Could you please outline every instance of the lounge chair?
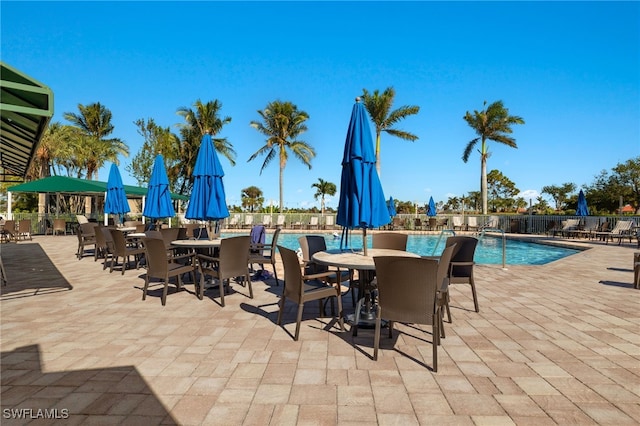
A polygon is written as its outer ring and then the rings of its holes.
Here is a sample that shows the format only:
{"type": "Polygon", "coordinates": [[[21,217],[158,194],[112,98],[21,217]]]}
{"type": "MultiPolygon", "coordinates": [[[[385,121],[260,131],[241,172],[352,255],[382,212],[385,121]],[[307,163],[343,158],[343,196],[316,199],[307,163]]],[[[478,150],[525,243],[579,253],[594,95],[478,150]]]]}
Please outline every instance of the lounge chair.
{"type": "Polygon", "coordinates": [[[286,226],[286,216],[281,214],[277,217],[276,227],[280,227],[285,228],[286,226]]]}
{"type": "Polygon", "coordinates": [[[452,217],[452,229],[455,230],[463,230],[465,226],[464,223],[462,216],[460,216],[456,215],[452,217]]]}
{"type": "Polygon", "coordinates": [[[324,225],[324,229],[334,229],[335,227],[335,219],[333,215],[328,215],[330,216],[325,216],[324,225]]]}
{"type": "Polygon", "coordinates": [[[234,214],[230,220],[228,224],[228,228],[237,228],[239,227],[240,215],[238,214],[234,214]]]}
{"type": "Polygon", "coordinates": [[[576,236],[579,229],[580,220],[578,219],[567,219],[564,223],[562,228],[560,232],[563,237],[574,237],[576,236]]]}
{"type": "Polygon", "coordinates": [[[475,231],[479,230],[479,226],[477,222],[477,218],[474,216],[469,216],[467,219],[467,227],[466,227],[468,231],[475,231]]]}
{"type": "Polygon", "coordinates": [[[486,221],[480,228],[481,229],[499,229],[499,217],[497,216],[489,216],[489,217],[486,221]]]}
{"type": "Polygon", "coordinates": [[[440,218],[442,219],[437,219],[436,228],[436,230],[441,229],[439,230],[446,229],[447,229],[448,225],[448,219],[446,218],[440,218]]]}
{"type": "Polygon", "coordinates": [[[307,229],[319,229],[319,218],[316,216],[311,216],[309,222],[307,226],[307,229]]]}
{"type": "Polygon", "coordinates": [[[620,245],[623,239],[628,238],[631,243],[633,236],[631,231],[634,223],[632,220],[619,220],[616,224],[612,230],[607,232],[596,232],[595,234],[599,236],[607,245],[609,240],[613,241],[614,239],[618,239],[618,245],[620,245]]]}
{"type": "Polygon", "coordinates": [[[584,219],[584,224],[580,225],[578,231],[576,231],[576,236],[582,236],[591,238],[590,234],[598,231],[599,223],[599,217],[588,217],[584,219]]]}
{"type": "Polygon", "coordinates": [[[253,225],[254,216],[250,214],[245,216],[244,222],[242,226],[244,228],[251,228],[253,225]]]}
{"type": "Polygon", "coordinates": [[[266,228],[271,228],[272,226],[272,219],[271,215],[264,215],[263,218],[262,223],[265,227],[266,228]]]}

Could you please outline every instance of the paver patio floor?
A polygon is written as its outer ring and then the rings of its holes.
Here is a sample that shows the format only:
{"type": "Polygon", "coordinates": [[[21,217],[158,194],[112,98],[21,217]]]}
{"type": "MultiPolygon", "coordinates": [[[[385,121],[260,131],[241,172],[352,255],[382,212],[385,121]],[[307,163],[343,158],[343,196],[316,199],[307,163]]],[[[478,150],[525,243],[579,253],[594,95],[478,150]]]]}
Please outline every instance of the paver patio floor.
{"type": "MultiPolygon", "coordinates": [[[[1,387],[2,424],[54,424],[61,420],[40,417],[64,416],[66,424],[294,425],[411,424],[541,425],[552,424],[640,424],[640,290],[633,289],[632,259],[635,246],[577,242],[591,249],[543,266],[476,266],[480,313],[474,313],[469,286],[457,285],[451,289],[453,323],[445,323],[446,337],[439,348],[438,373],[431,372],[431,328],[400,325],[392,340],[383,333],[379,361],[372,361],[373,331],[361,330],[357,338],[339,330],[330,318],[319,318],[316,303],[307,304],[298,343],[292,340],[296,317],[293,304],[288,304],[284,328],[275,325],[279,288],[271,281],[253,283],[255,298],[250,300],[247,289],[234,283],[223,309],[212,297],[218,292],[209,289],[201,302],[193,293],[192,284],[177,294],[171,285],[165,308],[161,304],[159,287],[154,287],[146,301],[141,301],[144,269],[110,273],[91,257],[75,258],[76,236],[36,236],[32,242],[2,244],[0,250],[10,283],[1,289],[0,313],[1,387]]],[[[346,314],[353,310],[350,297],[345,297],[346,314]]]]}

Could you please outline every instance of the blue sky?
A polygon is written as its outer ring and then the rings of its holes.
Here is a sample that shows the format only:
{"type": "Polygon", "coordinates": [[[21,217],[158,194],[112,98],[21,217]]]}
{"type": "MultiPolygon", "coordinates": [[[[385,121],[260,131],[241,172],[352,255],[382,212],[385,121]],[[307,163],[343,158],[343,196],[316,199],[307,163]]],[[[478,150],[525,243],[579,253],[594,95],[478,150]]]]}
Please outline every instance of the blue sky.
{"type": "MultiPolygon", "coordinates": [[[[131,156],[119,160],[124,183],[136,184],[124,169],[143,144],[133,121],[152,118],[160,125],[174,127],[183,120],[176,113],[177,108],[216,99],[223,103],[221,114],[233,118],[219,135],[228,138],[238,153],[236,167],[222,157],[228,204],[239,204],[241,189],[254,184],[263,190],[266,200],[278,200],[278,166],[274,162],[260,175],[261,160],[246,161],[265,141],[249,124],[270,100],[290,101],[309,114],[308,131],[300,137],[317,150],[311,171],[293,158],[285,169],[284,194],[286,207],[316,206],[311,185],[320,178],[339,184],[344,141],[354,98],[366,90],[396,88],[395,106],[419,105],[420,113],[401,122],[398,127],[420,136],[416,143],[382,134],[381,179],[386,197],[426,204],[431,195],[437,201],[479,190],[480,158],[475,151],[467,164],[460,160],[465,146],[475,135],[462,118],[466,111],[481,110],[484,101],[502,100],[512,115],[522,116],[527,124],[513,127],[518,150],[491,142],[487,170],[500,169],[528,198],[535,198],[544,186],[573,182],[579,187],[592,183],[597,174],[640,154],[640,2],[41,2],[1,2],[1,60],[51,87],[55,96],[53,121],[64,122],[64,112],[78,112],[77,105],[100,102],[113,112],[114,136],[129,144],[131,156]]],[[[98,173],[101,180],[108,179],[108,165],[98,173]]],[[[336,208],[338,194],[327,204],[336,208]]]]}

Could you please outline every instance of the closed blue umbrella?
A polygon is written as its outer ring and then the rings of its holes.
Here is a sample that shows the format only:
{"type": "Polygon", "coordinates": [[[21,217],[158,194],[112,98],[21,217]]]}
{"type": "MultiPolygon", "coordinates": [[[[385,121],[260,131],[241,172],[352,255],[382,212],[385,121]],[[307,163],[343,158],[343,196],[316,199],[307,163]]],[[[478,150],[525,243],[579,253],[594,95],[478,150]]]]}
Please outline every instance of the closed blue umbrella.
{"type": "Polygon", "coordinates": [[[395,202],[393,198],[391,196],[387,202],[387,207],[389,214],[390,217],[394,217],[397,214],[395,206],[395,202]]]}
{"type": "Polygon", "coordinates": [[[376,162],[371,134],[365,108],[357,98],[353,108],[346,138],[342,167],[340,195],[336,223],[344,227],[342,244],[348,236],[348,229],[359,228],[363,229],[363,246],[365,255],[367,254],[366,233],[367,228],[376,228],[390,223],[390,218],[382,188],[375,166],[376,162]]]}
{"type": "Polygon", "coordinates": [[[211,135],[207,132],[202,138],[193,173],[194,181],[189,203],[185,216],[188,219],[212,221],[213,220],[217,221],[229,217],[229,212],[227,207],[224,187],[222,179],[224,175],[222,167],[214,147],[211,135]]]}
{"type": "Polygon", "coordinates": [[[148,187],[143,214],[146,217],[156,220],[174,216],[175,212],[171,200],[169,188],[169,183],[162,154],[158,154],[155,159],[148,187]]]}
{"type": "Polygon", "coordinates": [[[122,215],[129,213],[130,209],[119,170],[117,166],[112,163],[106,187],[106,197],[104,207],[105,214],[122,215]]]}
{"type": "Polygon", "coordinates": [[[580,190],[578,198],[577,208],[576,215],[579,216],[588,216],[589,214],[589,210],[587,204],[586,198],[582,190],[580,190]]]}
{"type": "Polygon", "coordinates": [[[432,217],[437,215],[437,212],[435,203],[433,199],[433,197],[430,197],[426,214],[428,215],[426,216],[432,217]]]}

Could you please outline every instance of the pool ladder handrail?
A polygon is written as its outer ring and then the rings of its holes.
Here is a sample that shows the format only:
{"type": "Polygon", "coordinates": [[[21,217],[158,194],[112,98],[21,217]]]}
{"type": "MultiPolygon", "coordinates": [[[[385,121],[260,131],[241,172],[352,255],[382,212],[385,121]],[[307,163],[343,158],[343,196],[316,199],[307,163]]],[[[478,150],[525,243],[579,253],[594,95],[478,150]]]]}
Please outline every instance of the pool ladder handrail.
{"type": "Polygon", "coordinates": [[[444,234],[447,233],[451,233],[452,237],[453,236],[457,235],[453,229],[442,229],[440,233],[436,244],[432,252],[432,256],[435,256],[435,253],[441,241],[444,234]]]}
{"type": "Polygon", "coordinates": [[[486,231],[493,232],[500,232],[502,235],[502,268],[503,270],[507,270],[506,265],[506,235],[504,231],[504,230],[497,228],[483,228],[480,233],[479,237],[477,238],[481,241],[484,236],[486,231]]]}

